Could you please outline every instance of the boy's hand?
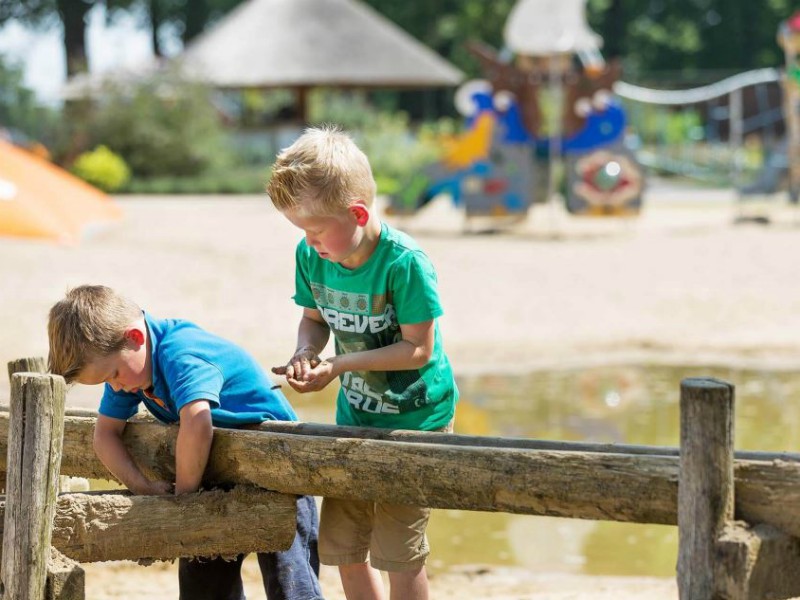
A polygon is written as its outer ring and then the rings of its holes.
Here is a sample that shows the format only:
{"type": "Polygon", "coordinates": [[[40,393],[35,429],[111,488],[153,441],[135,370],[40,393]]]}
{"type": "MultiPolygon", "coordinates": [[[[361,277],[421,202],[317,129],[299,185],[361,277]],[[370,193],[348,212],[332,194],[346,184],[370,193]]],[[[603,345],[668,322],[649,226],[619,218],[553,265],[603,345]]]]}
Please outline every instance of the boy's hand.
{"type": "Polygon", "coordinates": [[[285,366],[271,368],[273,374],[284,375],[293,388],[292,380],[301,382],[306,380],[307,374],[310,372],[322,362],[315,349],[310,347],[303,347],[298,349],[290,360],[285,366]]]}
{"type": "Polygon", "coordinates": [[[316,362],[318,363],[312,368],[307,369],[303,380],[287,377],[287,381],[292,388],[301,393],[316,391],[323,389],[334,379],[340,374],[336,372],[333,361],[324,360],[316,362]]]}

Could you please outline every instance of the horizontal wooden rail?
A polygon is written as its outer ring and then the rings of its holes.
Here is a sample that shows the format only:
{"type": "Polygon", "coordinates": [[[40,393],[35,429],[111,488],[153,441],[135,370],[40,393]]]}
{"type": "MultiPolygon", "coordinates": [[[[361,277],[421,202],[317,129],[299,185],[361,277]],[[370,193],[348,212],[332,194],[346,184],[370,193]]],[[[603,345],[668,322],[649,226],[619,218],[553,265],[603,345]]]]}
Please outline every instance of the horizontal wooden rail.
{"type": "MultiPolygon", "coordinates": [[[[393,441],[269,432],[216,429],[206,482],[244,483],[286,493],[384,501],[448,508],[648,523],[677,524],[678,458],[673,456],[576,451],[571,444],[564,450],[545,450],[393,441]]],[[[783,461],[751,461],[735,460],[736,514],[754,524],[769,522],[800,538],[800,464],[783,461]]],[[[143,471],[154,477],[173,478],[176,428],[149,422],[131,422],[125,430],[125,441],[143,471]]],[[[90,449],[95,419],[69,416],[65,420],[64,445],[61,473],[92,478],[109,478],[109,474],[90,449]]],[[[0,412],[0,471],[4,466],[7,415],[0,412]]],[[[444,434],[426,434],[452,439],[444,434]]]]}
{"type": "MultiPolygon", "coordinates": [[[[138,496],[116,492],[63,493],[57,499],[51,544],[67,557],[80,562],[94,562],[116,560],[170,560],[181,557],[208,556],[235,556],[241,553],[287,550],[294,540],[296,528],[296,496],[276,493],[240,485],[229,491],[216,490],[178,496],[138,496]]],[[[5,510],[5,501],[0,503],[0,523],[5,510]]]]}
{"type": "MultiPolygon", "coordinates": [[[[280,492],[383,501],[438,507],[639,522],[676,523],[677,458],[669,457],[465,447],[251,431],[216,429],[209,462],[204,479],[208,483],[245,483],[280,492]]],[[[154,478],[174,479],[174,448],[178,428],[150,422],[132,422],[125,428],[125,442],[142,471],[154,478]]],[[[90,417],[66,417],[61,472],[67,475],[106,479],[110,475],[91,450],[95,419],[90,417]]],[[[0,413],[0,470],[2,463],[7,415],[0,413]]]]}
{"type": "MultiPolygon", "coordinates": [[[[606,443],[561,441],[521,438],[481,436],[433,432],[356,427],[300,422],[267,421],[259,426],[260,431],[341,438],[369,439],[386,441],[443,444],[451,446],[469,446],[489,448],[497,448],[568,451],[679,457],[679,448],[669,446],[652,446],[606,443]]],[[[800,462],[800,452],[735,451],[735,459],[750,461],[781,461],[800,462]]],[[[78,408],[68,408],[65,415],[96,418],[98,413],[92,409],[78,408]]],[[[145,413],[141,413],[136,419],[138,421],[156,423],[156,420],[145,413]]],[[[8,410],[7,406],[0,404],[0,415],[8,410]]]]}

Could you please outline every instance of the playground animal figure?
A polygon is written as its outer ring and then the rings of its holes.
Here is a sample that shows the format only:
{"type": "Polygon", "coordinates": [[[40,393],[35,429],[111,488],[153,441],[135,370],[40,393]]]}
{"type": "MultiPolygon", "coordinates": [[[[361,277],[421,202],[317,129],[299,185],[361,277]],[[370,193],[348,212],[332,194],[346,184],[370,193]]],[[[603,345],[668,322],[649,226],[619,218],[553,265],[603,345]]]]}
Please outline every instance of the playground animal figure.
{"type": "Polygon", "coordinates": [[[467,215],[523,216],[532,204],[547,200],[549,161],[556,152],[567,164],[566,198],[568,210],[576,214],[613,215],[638,213],[643,183],[642,171],[632,154],[622,146],[627,119],[623,108],[609,90],[622,72],[618,62],[591,69],[581,69],[571,63],[558,73],[564,90],[563,133],[548,136],[544,131],[540,98],[544,88],[552,83],[546,62],[542,60],[503,61],[490,46],[473,42],[468,48],[478,59],[489,79],[466,82],[456,93],[456,107],[465,118],[465,131],[458,136],[442,141],[442,156],[440,161],[415,174],[402,191],[391,199],[389,213],[411,215],[439,194],[447,193],[456,206],[464,206],[467,215]]]}

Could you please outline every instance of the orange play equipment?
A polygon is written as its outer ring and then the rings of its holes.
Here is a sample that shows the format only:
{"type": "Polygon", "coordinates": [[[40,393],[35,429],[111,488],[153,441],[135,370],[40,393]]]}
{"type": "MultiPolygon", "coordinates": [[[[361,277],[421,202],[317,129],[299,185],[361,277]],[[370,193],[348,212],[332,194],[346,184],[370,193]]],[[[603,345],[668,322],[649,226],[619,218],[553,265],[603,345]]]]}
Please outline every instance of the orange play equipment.
{"type": "Polygon", "coordinates": [[[121,219],[122,211],[107,195],[53,164],[35,155],[0,139],[0,235],[49,239],[67,243],[76,242],[86,227],[93,224],[121,219]]]}

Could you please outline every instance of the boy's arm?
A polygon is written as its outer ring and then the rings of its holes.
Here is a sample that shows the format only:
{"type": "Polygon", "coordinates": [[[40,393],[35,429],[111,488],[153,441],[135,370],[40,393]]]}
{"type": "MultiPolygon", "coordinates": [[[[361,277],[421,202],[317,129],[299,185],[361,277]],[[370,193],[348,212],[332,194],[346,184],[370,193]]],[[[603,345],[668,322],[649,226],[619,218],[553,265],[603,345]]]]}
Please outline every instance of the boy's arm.
{"type": "Polygon", "coordinates": [[[330,335],[330,328],[317,309],[303,308],[303,314],[298,329],[297,348],[288,363],[284,366],[271,368],[273,373],[286,376],[288,382],[299,391],[303,391],[292,385],[292,381],[302,381],[308,373],[321,362],[319,354],[326,346],[330,335]]]}
{"type": "Polygon", "coordinates": [[[151,481],[144,476],[130,455],[122,439],[122,435],[126,426],[126,421],[105,416],[99,414],[94,432],[93,445],[95,452],[108,470],[132,492],[139,495],[158,495],[171,493],[172,483],[165,481],[151,481]]]}
{"type": "Polygon", "coordinates": [[[430,320],[421,323],[400,325],[403,339],[391,345],[376,349],[338,355],[325,360],[306,372],[304,380],[296,379],[289,381],[293,388],[303,392],[317,391],[323,388],[335,378],[348,371],[392,371],[417,369],[423,367],[432,357],[435,339],[435,320],[430,320]]]}
{"type": "Polygon", "coordinates": [[[176,446],[176,474],[175,495],[192,492],[199,489],[208,460],[213,436],[213,431],[211,413],[209,402],[201,399],[184,405],[180,411],[180,422],[176,446]]]}

